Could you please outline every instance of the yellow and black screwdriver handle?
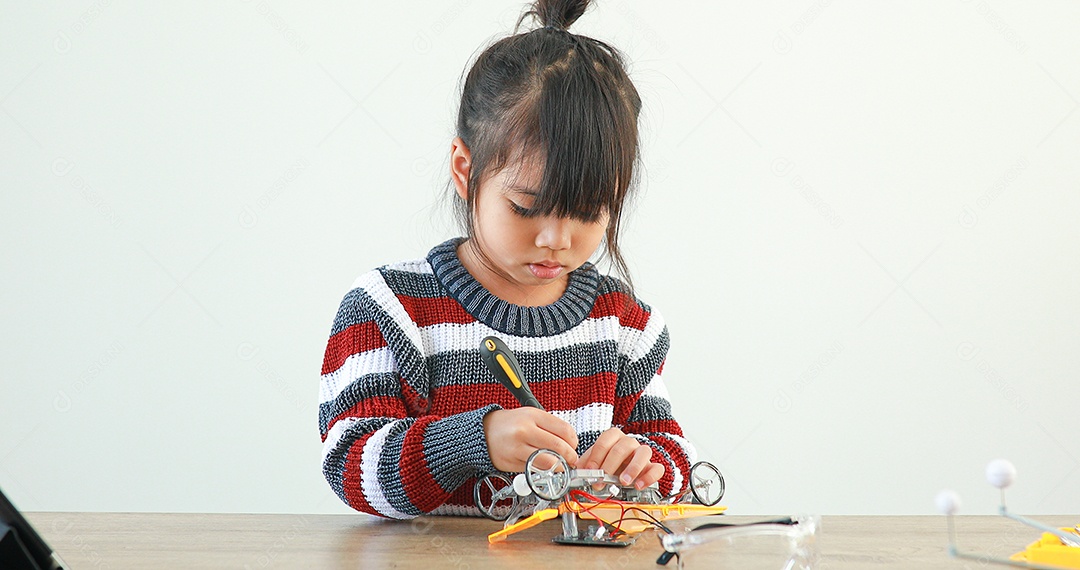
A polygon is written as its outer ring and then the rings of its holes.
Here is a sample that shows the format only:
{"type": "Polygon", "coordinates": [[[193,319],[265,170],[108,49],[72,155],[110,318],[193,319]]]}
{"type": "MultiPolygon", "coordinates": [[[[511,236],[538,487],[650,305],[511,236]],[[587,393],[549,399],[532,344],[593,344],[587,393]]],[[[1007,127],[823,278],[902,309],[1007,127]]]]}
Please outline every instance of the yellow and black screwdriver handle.
{"type": "Polygon", "coordinates": [[[522,406],[529,406],[544,410],[543,406],[539,403],[531,391],[522,373],[519,365],[514,355],[504,343],[498,337],[488,336],[481,341],[480,350],[481,356],[485,364],[497,379],[512,393],[522,406]]]}

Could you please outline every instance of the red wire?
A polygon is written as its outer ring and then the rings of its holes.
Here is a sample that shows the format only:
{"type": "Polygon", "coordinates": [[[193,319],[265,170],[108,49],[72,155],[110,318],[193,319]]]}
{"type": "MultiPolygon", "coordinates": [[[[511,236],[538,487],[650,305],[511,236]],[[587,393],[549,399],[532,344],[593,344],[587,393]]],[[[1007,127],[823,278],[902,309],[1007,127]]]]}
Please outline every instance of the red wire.
{"type": "Polygon", "coordinates": [[[614,527],[617,531],[622,532],[621,525],[625,518],[627,509],[626,502],[608,498],[603,499],[581,490],[574,489],[569,492],[570,501],[577,506],[577,512],[586,512],[594,516],[597,520],[610,525],[614,527]],[[613,523],[605,520],[591,511],[596,508],[597,504],[610,504],[618,506],[620,510],[619,518],[613,523]],[[596,504],[589,507],[583,505],[578,497],[582,497],[596,504]]]}

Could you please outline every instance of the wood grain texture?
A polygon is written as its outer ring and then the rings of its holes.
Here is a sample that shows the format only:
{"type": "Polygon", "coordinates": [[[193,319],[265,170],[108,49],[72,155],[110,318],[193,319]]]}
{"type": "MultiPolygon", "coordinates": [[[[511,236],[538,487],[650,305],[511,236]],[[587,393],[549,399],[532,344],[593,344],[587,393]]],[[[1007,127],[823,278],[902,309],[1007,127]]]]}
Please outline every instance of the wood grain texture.
{"type": "MultiPolygon", "coordinates": [[[[358,515],[133,513],[26,513],[26,517],[45,539],[74,569],[216,568],[262,569],[267,568],[416,568],[441,569],[512,568],[516,570],[572,568],[622,569],[627,568],[658,569],[655,560],[662,550],[653,532],[642,534],[635,545],[628,548],[591,548],[555,545],[549,540],[561,530],[556,520],[519,533],[503,543],[489,545],[485,535],[499,528],[499,523],[482,519],[446,517],[425,517],[411,521],[385,521],[358,515]]],[[[948,558],[945,518],[940,516],[825,516],[819,533],[822,558],[819,569],[941,569],[985,568],[979,563],[948,558]]],[[[1039,537],[1037,531],[995,516],[957,516],[958,543],[964,551],[1008,557],[1039,537]]],[[[1046,516],[1038,519],[1051,525],[1070,526],[1080,522],[1080,516],[1046,516]]],[[[769,517],[723,516],[725,522],[746,522],[769,517]]]]}

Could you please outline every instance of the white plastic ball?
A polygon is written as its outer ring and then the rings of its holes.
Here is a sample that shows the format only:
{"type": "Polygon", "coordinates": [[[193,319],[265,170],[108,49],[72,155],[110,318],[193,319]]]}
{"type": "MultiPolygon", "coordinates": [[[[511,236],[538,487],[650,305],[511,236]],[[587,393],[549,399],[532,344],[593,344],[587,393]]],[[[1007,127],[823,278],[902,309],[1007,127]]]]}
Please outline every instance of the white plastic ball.
{"type": "Polygon", "coordinates": [[[519,473],[513,478],[512,485],[516,494],[523,497],[530,495],[532,491],[528,484],[525,473],[519,473]]]}
{"type": "Polygon", "coordinates": [[[947,489],[939,492],[935,498],[935,504],[940,512],[947,515],[953,515],[959,510],[961,503],[960,498],[956,492],[947,489]]]}
{"type": "Polygon", "coordinates": [[[1012,463],[1004,459],[997,459],[990,462],[986,468],[986,475],[988,482],[996,488],[1003,489],[1011,485],[1015,480],[1017,473],[1016,469],[1012,463]]]}

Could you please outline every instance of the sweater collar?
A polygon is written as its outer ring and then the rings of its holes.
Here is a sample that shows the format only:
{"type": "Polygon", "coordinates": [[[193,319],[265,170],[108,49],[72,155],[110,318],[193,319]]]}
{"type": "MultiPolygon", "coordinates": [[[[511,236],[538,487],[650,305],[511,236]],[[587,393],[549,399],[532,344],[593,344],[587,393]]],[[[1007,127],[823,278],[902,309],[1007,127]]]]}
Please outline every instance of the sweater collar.
{"type": "Polygon", "coordinates": [[[467,270],[461,263],[456,251],[457,246],[466,239],[460,237],[451,239],[433,248],[427,258],[438,281],[465,310],[478,320],[497,331],[517,336],[536,337],[562,333],[582,322],[590,313],[598,295],[601,276],[592,264],[588,262],[568,274],[568,286],[562,296],[552,304],[535,307],[516,305],[502,300],[485,289],[467,270]]]}

